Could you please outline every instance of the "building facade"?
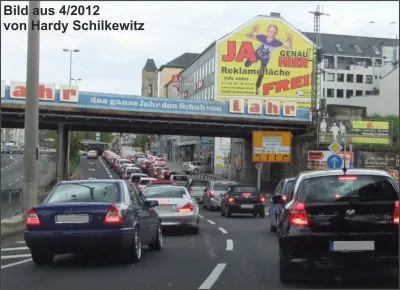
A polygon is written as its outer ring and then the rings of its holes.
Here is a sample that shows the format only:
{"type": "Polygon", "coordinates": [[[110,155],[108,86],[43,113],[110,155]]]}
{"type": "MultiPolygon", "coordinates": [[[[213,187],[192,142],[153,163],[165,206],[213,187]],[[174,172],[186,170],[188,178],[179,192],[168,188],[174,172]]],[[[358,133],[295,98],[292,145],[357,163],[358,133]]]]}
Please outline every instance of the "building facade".
{"type": "Polygon", "coordinates": [[[142,82],[141,95],[144,96],[157,97],[158,95],[158,70],[155,64],[154,59],[147,59],[146,63],[142,70],[142,82]]]}

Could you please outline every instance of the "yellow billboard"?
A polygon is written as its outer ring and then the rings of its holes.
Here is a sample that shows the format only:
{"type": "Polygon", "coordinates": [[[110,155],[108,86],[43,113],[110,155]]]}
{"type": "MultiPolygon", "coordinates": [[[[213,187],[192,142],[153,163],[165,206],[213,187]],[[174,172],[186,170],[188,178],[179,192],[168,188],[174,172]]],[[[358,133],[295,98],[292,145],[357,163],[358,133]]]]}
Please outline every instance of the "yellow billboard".
{"type": "Polygon", "coordinates": [[[310,40],[281,18],[272,18],[259,16],[220,41],[217,45],[217,89],[216,100],[227,101],[231,97],[258,97],[264,99],[295,103],[300,107],[311,107],[311,82],[313,51],[313,45],[310,40]]]}
{"type": "Polygon", "coordinates": [[[253,147],[252,158],[253,162],[260,162],[283,163],[291,163],[291,142],[292,136],[290,131],[253,131],[253,147]]]}

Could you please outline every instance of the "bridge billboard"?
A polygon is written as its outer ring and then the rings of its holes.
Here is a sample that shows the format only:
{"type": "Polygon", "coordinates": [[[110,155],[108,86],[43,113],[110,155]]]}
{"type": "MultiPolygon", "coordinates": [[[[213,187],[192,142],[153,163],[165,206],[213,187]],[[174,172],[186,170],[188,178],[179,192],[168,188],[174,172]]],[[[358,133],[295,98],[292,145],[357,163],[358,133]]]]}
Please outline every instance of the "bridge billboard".
{"type": "Polygon", "coordinates": [[[216,100],[227,100],[233,97],[244,97],[247,102],[249,97],[258,97],[260,102],[273,101],[283,104],[288,103],[294,104],[298,107],[309,108],[311,104],[311,91],[312,55],[313,43],[299,31],[293,27],[282,18],[257,16],[224,38],[217,42],[217,62],[216,77],[217,91],[216,100]]]}
{"type": "MultiPolygon", "coordinates": [[[[257,107],[258,112],[254,112],[254,105],[242,104],[238,104],[233,99],[229,102],[198,101],[175,98],[162,98],[146,97],[131,95],[121,95],[106,93],[84,92],[78,90],[78,87],[60,86],[60,89],[55,89],[55,85],[47,84],[40,84],[38,88],[38,96],[40,105],[50,106],[59,111],[70,111],[74,108],[81,109],[87,109],[90,115],[90,110],[96,110],[96,113],[108,110],[137,112],[167,114],[213,117],[217,117],[253,120],[273,121],[294,122],[304,124],[309,123],[309,111],[306,107],[293,113],[293,108],[288,105],[285,107],[279,108],[273,104],[270,104],[265,107],[257,107]]],[[[20,82],[11,82],[11,86],[6,86],[2,80],[2,96],[1,100],[2,104],[19,104],[24,105],[25,101],[26,88],[24,83],[20,82]]]]}

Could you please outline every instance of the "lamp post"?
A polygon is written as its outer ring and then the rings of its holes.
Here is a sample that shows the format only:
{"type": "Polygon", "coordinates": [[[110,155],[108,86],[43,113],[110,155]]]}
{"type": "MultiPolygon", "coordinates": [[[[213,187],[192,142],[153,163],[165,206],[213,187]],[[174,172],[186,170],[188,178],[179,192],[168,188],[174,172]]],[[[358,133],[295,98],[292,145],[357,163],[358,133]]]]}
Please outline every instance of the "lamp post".
{"type": "Polygon", "coordinates": [[[70,60],[69,77],[69,86],[71,86],[72,76],[72,56],[73,52],[78,52],[81,50],[77,49],[63,49],[64,52],[69,52],[70,56],[70,60]]]}

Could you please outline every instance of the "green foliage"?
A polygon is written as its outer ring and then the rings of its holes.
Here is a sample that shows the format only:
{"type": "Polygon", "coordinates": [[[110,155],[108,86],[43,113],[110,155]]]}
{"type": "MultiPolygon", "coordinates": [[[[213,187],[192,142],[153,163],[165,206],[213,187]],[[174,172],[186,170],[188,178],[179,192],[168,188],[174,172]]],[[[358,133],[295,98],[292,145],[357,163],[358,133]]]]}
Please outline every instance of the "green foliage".
{"type": "Polygon", "coordinates": [[[148,135],[146,134],[138,134],[137,133],[136,138],[133,145],[135,147],[139,147],[145,149],[146,144],[148,140],[148,135]]]}

